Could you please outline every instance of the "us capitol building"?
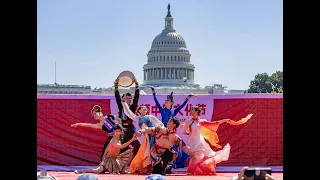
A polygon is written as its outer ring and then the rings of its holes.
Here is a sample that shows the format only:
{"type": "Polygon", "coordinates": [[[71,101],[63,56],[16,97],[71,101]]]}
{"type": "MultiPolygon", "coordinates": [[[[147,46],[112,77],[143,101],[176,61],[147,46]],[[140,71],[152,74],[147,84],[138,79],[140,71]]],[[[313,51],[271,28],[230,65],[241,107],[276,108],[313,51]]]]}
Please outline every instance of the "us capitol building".
{"type": "Polygon", "coordinates": [[[147,63],[143,67],[144,80],[143,85],[151,85],[155,87],[167,86],[172,87],[180,87],[199,88],[200,84],[195,84],[194,80],[194,76],[195,66],[191,64],[190,59],[191,55],[187,47],[186,43],[184,39],[173,27],[173,18],[170,11],[170,5],[169,3],[167,14],[165,18],[165,27],[160,34],[155,37],[153,41],[150,49],[147,55],[147,63]]]}
{"type": "MultiPolygon", "coordinates": [[[[155,87],[157,94],[167,94],[173,91],[176,94],[187,94],[191,93],[200,94],[227,93],[243,93],[245,90],[228,90],[221,84],[216,84],[202,88],[194,82],[195,67],[191,62],[191,55],[187,47],[186,41],[184,39],[173,27],[173,19],[170,9],[170,4],[168,4],[167,10],[167,14],[165,18],[165,26],[161,33],[156,36],[152,42],[151,47],[147,55],[147,63],[143,67],[143,82],[140,86],[141,92],[143,94],[151,94],[151,89],[147,86],[151,85],[155,87]]],[[[108,88],[92,89],[90,94],[114,94],[114,90],[113,86],[108,88]]],[[[134,92],[134,84],[132,88],[126,89],[119,89],[120,93],[129,92],[134,92]]],[[[88,90],[84,87],[82,93],[77,87],[77,94],[87,94],[88,90]]],[[[44,91],[42,86],[42,92],[44,91]]]]}

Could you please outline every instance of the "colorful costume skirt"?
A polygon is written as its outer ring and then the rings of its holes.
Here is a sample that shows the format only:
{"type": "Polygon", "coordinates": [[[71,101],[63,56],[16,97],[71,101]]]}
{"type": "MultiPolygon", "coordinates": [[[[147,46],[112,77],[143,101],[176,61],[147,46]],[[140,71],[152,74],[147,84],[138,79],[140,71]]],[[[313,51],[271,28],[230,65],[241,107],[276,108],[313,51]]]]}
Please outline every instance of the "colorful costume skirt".
{"type": "Polygon", "coordinates": [[[216,175],[216,170],[215,172],[216,164],[217,164],[223,161],[227,161],[229,157],[230,152],[230,148],[231,148],[229,144],[227,144],[223,149],[217,152],[212,156],[206,156],[203,151],[200,150],[198,151],[193,152],[193,156],[188,160],[188,163],[189,165],[187,169],[187,173],[195,175],[216,175]]]}
{"type": "Polygon", "coordinates": [[[150,153],[150,147],[149,136],[144,136],[143,141],[141,144],[139,149],[136,155],[131,162],[129,171],[131,174],[136,173],[141,173],[150,174],[152,171],[152,165],[150,153]]]}
{"type": "Polygon", "coordinates": [[[119,173],[123,172],[123,171],[126,167],[132,158],[133,157],[133,153],[132,150],[128,150],[120,154],[116,157],[111,157],[107,155],[105,155],[102,161],[99,166],[99,169],[103,169],[103,171],[107,171],[110,173],[119,173]]]}

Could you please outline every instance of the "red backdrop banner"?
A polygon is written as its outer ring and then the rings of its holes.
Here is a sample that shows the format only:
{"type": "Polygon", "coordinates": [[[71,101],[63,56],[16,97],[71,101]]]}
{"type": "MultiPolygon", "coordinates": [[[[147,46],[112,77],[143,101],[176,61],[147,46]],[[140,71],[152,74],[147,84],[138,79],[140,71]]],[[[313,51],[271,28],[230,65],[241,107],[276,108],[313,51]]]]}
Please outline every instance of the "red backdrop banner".
{"type": "Polygon", "coordinates": [[[71,166],[75,165],[84,166],[95,166],[98,164],[103,146],[106,139],[106,134],[100,130],[80,127],[75,129],[70,127],[70,125],[77,122],[90,123],[95,123],[99,122],[93,119],[90,112],[93,106],[97,104],[102,107],[103,114],[108,115],[110,112],[110,100],[106,99],[38,99],[38,119],[37,126],[37,165],[60,165],[71,166]]]}
{"type": "MultiPolygon", "coordinates": [[[[103,146],[106,139],[106,135],[103,131],[87,128],[71,128],[70,125],[77,122],[96,123],[97,121],[93,119],[90,113],[91,108],[97,104],[101,106],[104,115],[111,113],[111,106],[110,99],[51,99],[46,99],[42,98],[38,100],[38,123],[37,161],[38,165],[53,165],[76,166],[94,166],[98,165],[103,146]]],[[[231,146],[231,153],[228,161],[220,163],[219,166],[241,166],[245,165],[252,166],[283,166],[283,161],[282,157],[283,152],[282,147],[283,138],[282,129],[283,127],[282,98],[256,98],[222,99],[213,99],[214,109],[211,120],[218,120],[226,118],[238,120],[250,113],[255,113],[252,117],[246,124],[238,126],[231,126],[227,124],[223,124],[219,127],[218,132],[220,140],[219,144],[223,146],[229,142],[231,146]]]]}
{"type": "Polygon", "coordinates": [[[250,166],[282,166],[283,164],[283,98],[279,99],[214,99],[214,111],[212,120],[217,120],[227,118],[238,120],[250,113],[254,114],[251,119],[246,122],[245,124],[237,126],[233,126],[226,124],[222,124],[217,131],[220,139],[220,145],[224,146],[226,143],[230,143],[231,149],[229,160],[219,164],[219,166],[241,166],[245,165],[250,166]]]}

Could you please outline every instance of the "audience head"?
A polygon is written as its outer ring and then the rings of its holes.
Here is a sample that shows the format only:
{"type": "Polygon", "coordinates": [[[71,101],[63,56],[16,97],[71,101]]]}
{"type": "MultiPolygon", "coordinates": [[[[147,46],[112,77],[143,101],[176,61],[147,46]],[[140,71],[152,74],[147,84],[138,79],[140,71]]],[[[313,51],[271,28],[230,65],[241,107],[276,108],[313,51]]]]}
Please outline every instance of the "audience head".
{"type": "Polygon", "coordinates": [[[98,180],[98,177],[96,175],[89,173],[85,173],[87,174],[83,174],[78,177],[77,180],[98,180]]]}

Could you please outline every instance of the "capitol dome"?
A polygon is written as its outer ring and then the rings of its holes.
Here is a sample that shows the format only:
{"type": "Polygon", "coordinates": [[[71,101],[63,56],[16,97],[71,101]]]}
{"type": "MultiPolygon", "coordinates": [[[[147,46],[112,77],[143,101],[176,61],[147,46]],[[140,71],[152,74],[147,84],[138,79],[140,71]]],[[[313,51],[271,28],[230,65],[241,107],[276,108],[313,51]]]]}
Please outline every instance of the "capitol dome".
{"type": "Polygon", "coordinates": [[[144,76],[144,81],[143,85],[151,85],[157,87],[162,87],[166,86],[173,87],[199,87],[199,85],[194,83],[194,65],[190,63],[190,59],[191,55],[187,47],[186,42],[182,36],[173,28],[173,18],[170,11],[170,5],[169,3],[167,14],[165,18],[165,26],[161,33],[156,36],[152,42],[151,47],[147,55],[148,57],[148,63],[143,66],[144,76]]]}
{"type": "Polygon", "coordinates": [[[163,32],[156,36],[152,43],[151,49],[162,47],[170,47],[183,48],[187,48],[186,43],[182,36],[178,33],[174,31],[173,32],[167,31],[163,31],[163,32]]]}

